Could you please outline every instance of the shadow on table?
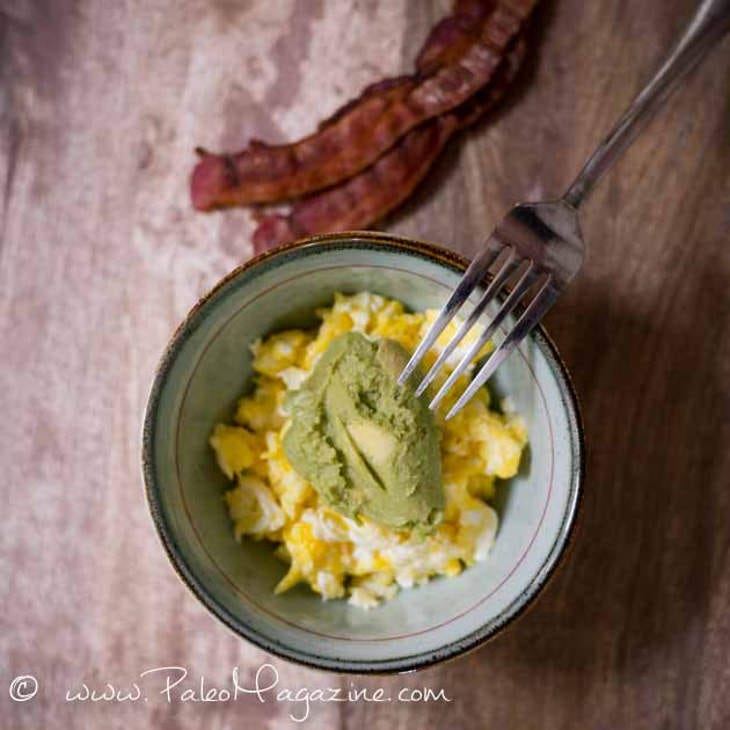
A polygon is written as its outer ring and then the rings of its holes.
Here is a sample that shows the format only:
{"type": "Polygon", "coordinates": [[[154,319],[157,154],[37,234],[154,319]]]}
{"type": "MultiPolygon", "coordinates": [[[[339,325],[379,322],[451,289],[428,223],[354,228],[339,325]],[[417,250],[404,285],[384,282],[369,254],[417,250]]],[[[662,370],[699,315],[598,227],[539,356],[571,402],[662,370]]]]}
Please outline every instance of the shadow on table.
{"type": "Polygon", "coordinates": [[[721,376],[720,332],[712,332],[721,303],[726,300],[727,283],[722,273],[709,269],[691,278],[695,291],[681,300],[694,302],[694,311],[683,312],[659,325],[662,312],[648,312],[645,320],[629,313],[611,293],[583,280],[554,313],[548,325],[571,369],[583,407],[587,446],[587,473],[581,517],[571,553],[534,607],[505,634],[463,662],[489,665],[494,672],[520,664],[523,672],[539,677],[544,671],[581,673],[580,684],[587,688],[608,678],[639,679],[656,664],[678,668],[686,661],[696,668],[713,591],[723,573],[728,530],[725,518],[729,512],[726,428],[730,407],[727,384],[721,376]]]}

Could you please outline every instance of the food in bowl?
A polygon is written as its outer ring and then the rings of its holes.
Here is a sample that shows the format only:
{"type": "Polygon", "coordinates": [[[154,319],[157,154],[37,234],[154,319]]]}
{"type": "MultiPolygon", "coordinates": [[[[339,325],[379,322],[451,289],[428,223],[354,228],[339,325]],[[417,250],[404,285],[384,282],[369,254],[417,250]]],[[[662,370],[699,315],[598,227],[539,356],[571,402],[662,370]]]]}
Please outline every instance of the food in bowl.
{"type": "Polygon", "coordinates": [[[367,612],[344,599],[324,601],[304,583],[279,596],[273,589],[287,571],[268,540],[243,537],[238,544],[222,495],[232,484],[220,472],[208,442],[216,422],[235,424],[233,416],[241,396],[254,394],[257,376],[248,344],[291,327],[316,327],[320,322],[310,317],[318,307],[331,307],[336,292],[372,292],[403,301],[412,313],[442,306],[469,263],[451,252],[425,243],[362,232],[311,239],[253,260],[227,276],[193,308],[171,339],[155,376],[144,421],[142,463],[151,516],[176,573],[207,610],[242,638],[276,656],[321,669],[362,674],[411,671],[462,655],[511,626],[540,595],[571,543],[581,501],[584,453],[579,409],[566,367],[543,329],[539,325],[488,382],[494,408],[505,394],[528,427],[529,444],[522,453],[519,473],[505,486],[498,484],[492,504],[499,514],[499,530],[487,559],[476,562],[456,577],[431,580],[367,612]]]}
{"type": "MultiPolygon", "coordinates": [[[[404,360],[414,349],[438,312],[434,310],[411,313],[398,301],[367,292],[351,295],[337,294],[332,306],[316,312],[322,321],[316,331],[290,330],[276,333],[253,343],[254,391],[240,400],[231,424],[218,423],[209,439],[222,472],[236,484],[224,494],[236,539],[267,540],[276,544],[276,555],[290,566],[274,590],[280,594],[303,582],[325,599],[347,598],[354,605],[368,609],[395,596],[399,589],[419,585],[437,576],[457,576],[464,568],[486,559],[497,533],[498,519],[492,503],[497,481],[516,475],[527,439],[525,424],[506,398],[499,411],[490,407],[490,394],[484,388],[454,418],[444,418],[461,388],[455,386],[433,414],[427,408],[428,396],[416,397],[410,384],[397,393],[395,381],[404,360]]],[[[472,331],[452,354],[431,388],[438,388],[479,333],[472,331]]],[[[428,368],[455,332],[458,323],[449,325],[423,363],[428,368]]],[[[470,373],[462,375],[464,386],[470,373]]]]}

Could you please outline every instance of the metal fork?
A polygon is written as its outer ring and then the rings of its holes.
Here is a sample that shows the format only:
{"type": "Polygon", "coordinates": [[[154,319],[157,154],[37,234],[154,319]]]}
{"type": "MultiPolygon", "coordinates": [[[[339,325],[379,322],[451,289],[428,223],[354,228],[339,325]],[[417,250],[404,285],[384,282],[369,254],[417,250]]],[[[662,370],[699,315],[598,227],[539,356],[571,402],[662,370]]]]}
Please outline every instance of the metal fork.
{"type": "Polygon", "coordinates": [[[522,340],[537,324],[580,269],[583,261],[585,248],[578,221],[578,208],[597,182],[634,140],[641,126],[662,103],[683,77],[730,28],[730,0],[704,0],[679,40],[654,76],[636,97],[609,134],[590,157],[562,198],[554,202],[523,203],[515,206],[497,226],[487,241],[485,248],[469,265],[462,278],[399,376],[399,384],[403,384],[473,292],[484,281],[491,267],[496,270],[478,302],[417,387],[419,396],[434,379],[450,355],[477,322],[487,307],[504,294],[509,282],[513,283],[497,312],[466,353],[430,402],[431,410],[436,407],[508,316],[520,306],[522,313],[446,415],[447,420],[457,414],[522,340]]]}

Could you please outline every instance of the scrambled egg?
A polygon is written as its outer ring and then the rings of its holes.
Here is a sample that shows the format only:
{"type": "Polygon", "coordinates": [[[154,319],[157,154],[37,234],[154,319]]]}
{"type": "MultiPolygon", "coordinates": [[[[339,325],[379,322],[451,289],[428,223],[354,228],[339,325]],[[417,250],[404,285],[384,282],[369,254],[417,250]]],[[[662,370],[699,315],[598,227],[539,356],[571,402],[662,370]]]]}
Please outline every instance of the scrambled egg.
{"type": "MultiPolygon", "coordinates": [[[[430,536],[423,536],[383,527],[365,519],[351,520],[321,503],[315,490],[290,467],[281,445],[288,418],[281,405],[287,389],[296,389],[334,338],[353,329],[375,338],[389,337],[412,352],[438,312],[407,313],[400,302],[365,292],[353,295],[336,294],[333,307],[317,311],[322,321],[317,333],[298,330],[279,332],[253,344],[255,383],[253,393],[239,401],[232,425],[218,423],[210,439],[222,472],[236,484],[224,495],[237,538],[265,539],[277,544],[276,555],[290,566],[275,590],[280,593],[303,581],[325,599],[344,598],[366,609],[394,596],[400,587],[419,585],[438,575],[455,576],[466,567],[486,557],[495,538],[499,520],[489,502],[495,495],[495,480],[515,476],[528,435],[522,419],[503,403],[502,414],[489,409],[489,392],[483,388],[455,417],[445,422],[444,416],[470,377],[468,371],[439,406],[436,416],[441,435],[442,466],[446,505],[443,521],[430,536]]],[[[470,332],[453,354],[431,388],[438,388],[478,335],[470,332]]],[[[456,331],[458,323],[451,323],[422,364],[427,369],[456,331]]]]}

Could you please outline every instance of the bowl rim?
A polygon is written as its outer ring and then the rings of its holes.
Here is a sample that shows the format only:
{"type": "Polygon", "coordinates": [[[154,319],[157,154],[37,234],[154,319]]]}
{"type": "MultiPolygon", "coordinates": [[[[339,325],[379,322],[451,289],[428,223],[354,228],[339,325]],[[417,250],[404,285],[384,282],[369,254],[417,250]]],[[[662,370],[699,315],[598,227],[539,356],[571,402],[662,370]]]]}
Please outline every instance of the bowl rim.
{"type": "Polygon", "coordinates": [[[232,270],[197,301],[170,337],[154,373],[143,420],[141,464],[147,504],[159,539],[177,576],[203,605],[235,635],[280,658],[319,670],[360,675],[379,675],[417,671],[461,656],[480,647],[500,634],[531,608],[562,565],[574,539],[576,523],[581,510],[585,472],[585,439],[580,404],[571,376],[556,346],[542,325],[538,325],[530,335],[543,345],[542,351],[557,377],[571,436],[573,467],[571,477],[570,500],[558,533],[543,564],[522,593],[489,627],[481,626],[466,636],[450,642],[439,648],[394,659],[376,660],[347,660],[330,658],[292,648],[263,635],[241,621],[216,600],[190,568],[180,552],[162,507],[155,467],[154,446],[158,410],[164,385],[181,348],[196,328],[195,321],[202,308],[230,283],[263,264],[313,249],[325,249],[334,242],[352,248],[362,248],[362,244],[381,244],[396,252],[409,254],[430,260],[458,273],[466,269],[470,261],[461,254],[425,241],[375,231],[346,231],[309,237],[273,248],[249,259],[232,270]]]}

